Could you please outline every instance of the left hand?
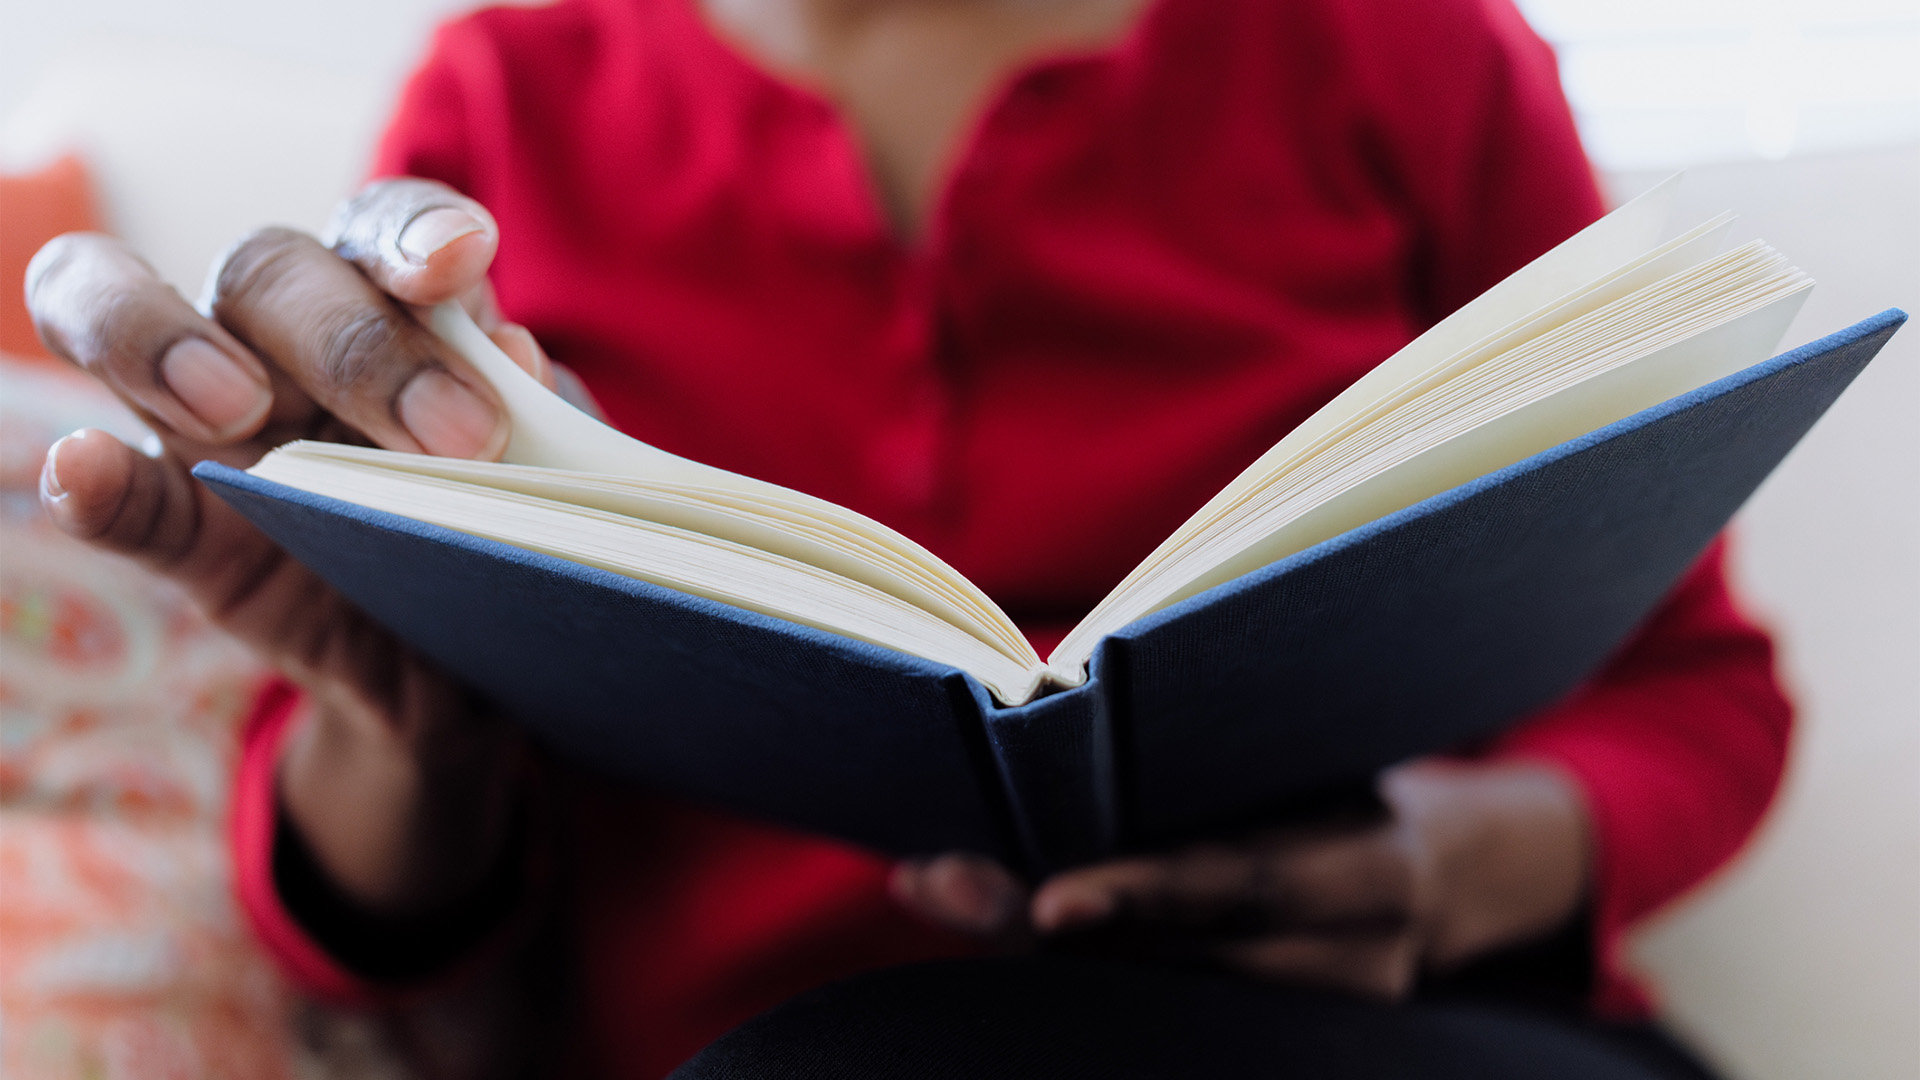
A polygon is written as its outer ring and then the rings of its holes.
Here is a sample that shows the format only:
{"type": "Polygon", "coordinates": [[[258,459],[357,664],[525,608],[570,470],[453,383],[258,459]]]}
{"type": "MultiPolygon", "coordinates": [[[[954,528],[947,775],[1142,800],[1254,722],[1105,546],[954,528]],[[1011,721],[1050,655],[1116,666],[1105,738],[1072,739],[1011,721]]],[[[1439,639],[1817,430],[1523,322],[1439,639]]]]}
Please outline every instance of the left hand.
{"type": "Polygon", "coordinates": [[[1390,813],[1383,822],[1282,827],[1233,843],[1206,843],[1167,855],[1127,858],[1057,874],[1031,893],[1006,869],[978,855],[952,854],[899,866],[891,883],[897,899],[930,920],[978,936],[1012,942],[1035,933],[1209,958],[1259,976],[1391,999],[1406,996],[1423,969],[1445,969],[1492,949],[1544,936],[1573,916],[1586,895],[1591,838],[1586,808],[1572,780],[1549,766],[1525,762],[1475,763],[1433,759],[1411,763],[1383,773],[1378,789],[1390,813]]]}

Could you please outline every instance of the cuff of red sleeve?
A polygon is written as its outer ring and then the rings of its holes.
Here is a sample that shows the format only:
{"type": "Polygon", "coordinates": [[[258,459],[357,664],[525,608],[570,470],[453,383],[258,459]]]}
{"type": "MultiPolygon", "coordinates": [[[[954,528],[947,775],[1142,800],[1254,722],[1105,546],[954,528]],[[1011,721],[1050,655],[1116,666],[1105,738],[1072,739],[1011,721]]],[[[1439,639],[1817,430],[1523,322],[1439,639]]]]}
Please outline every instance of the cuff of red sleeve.
{"type": "Polygon", "coordinates": [[[315,942],[289,911],[278,891],[273,868],[278,815],[276,769],[283,745],[307,714],[304,697],[289,683],[277,679],[263,690],[245,726],[231,812],[230,839],[234,863],[234,884],[239,904],[258,940],[297,987],[315,996],[338,1004],[367,1005],[381,997],[373,983],[348,971],[315,942]]]}
{"type": "Polygon", "coordinates": [[[302,697],[289,685],[279,681],[265,690],[247,727],[234,802],[233,835],[236,885],[242,906],[258,937],[297,986],[317,997],[351,1006],[401,1001],[456,980],[494,959],[522,930],[534,906],[528,885],[542,878],[543,851],[529,840],[532,828],[524,812],[517,815],[500,865],[469,897],[445,908],[399,919],[370,914],[339,892],[319,867],[297,831],[286,826],[277,793],[276,770],[284,744],[306,718],[302,697]]]}

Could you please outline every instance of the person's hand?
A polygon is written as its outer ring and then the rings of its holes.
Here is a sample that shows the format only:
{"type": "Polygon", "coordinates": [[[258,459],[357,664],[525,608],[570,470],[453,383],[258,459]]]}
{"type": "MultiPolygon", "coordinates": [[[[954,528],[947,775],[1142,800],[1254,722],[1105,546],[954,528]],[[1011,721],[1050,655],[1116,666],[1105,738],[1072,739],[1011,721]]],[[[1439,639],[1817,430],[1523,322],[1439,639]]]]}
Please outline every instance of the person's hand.
{"type": "Polygon", "coordinates": [[[367,618],[189,476],[191,464],[210,458],[241,466],[294,437],[328,439],[457,457],[497,458],[508,438],[507,422],[491,387],[413,317],[409,307],[460,299],[516,362],[551,383],[551,370],[528,332],[498,319],[484,276],[497,246],[496,225],[483,207],[443,186],[417,179],[373,183],[338,212],[328,242],[285,229],[261,229],[237,242],[214,268],[204,312],[195,310],[125,246],[101,234],[67,234],[49,243],[32,260],[25,280],[28,304],[40,336],[52,350],[99,378],[154,429],[159,450],[139,453],[101,431],[81,431],[52,446],[42,472],[42,500],[53,522],[73,536],[135,558],[182,585],[213,619],[308,689],[318,711],[280,777],[285,805],[343,889],[372,905],[403,908],[436,902],[485,872],[504,812],[498,792],[508,738],[499,724],[474,722],[464,691],[367,618]]]}
{"type": "Polygon", "coordinates": [[[1530,763],[1483,764],[1430,760],[1391,769],[1378,784],[1389,815],[1370,824],[1326,824],[1273,830],[1236,843],[1200,845],[1166,856],[1128,858],[1057,874],[1031,894],[1000,865],[979,856],[949,855],[897,867],[891,884],[899,901],[937,923],[989,939],[1017,941],[1031,934],[1070,938],[1086,946],[1209,958],[1260,976],[1386,998],[1405,996],[1423,969],[1444,969],[1489,950],[1546,935],[1573,917],[1585,895],[1591,839],[1585,805],[1571,781],[1555,769],[1530,763]]]}

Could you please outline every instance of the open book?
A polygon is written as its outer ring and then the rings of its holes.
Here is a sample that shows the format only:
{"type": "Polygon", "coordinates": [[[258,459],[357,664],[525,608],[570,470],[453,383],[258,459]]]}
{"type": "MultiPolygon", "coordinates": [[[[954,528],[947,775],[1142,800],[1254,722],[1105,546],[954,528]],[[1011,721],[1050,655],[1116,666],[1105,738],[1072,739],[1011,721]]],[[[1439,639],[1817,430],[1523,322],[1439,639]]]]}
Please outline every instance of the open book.
{"type": "Polygon", "coordinates": [[[1021,704],[1048,690],[1080,685],[1096,642],[1126,624],[1251,570],[1765,359],[1813,283],[1763,242],[1715,253],[1732,217],[1723,215],[1659,244],[1676,182],[1672,179],[1570,239],[1425,333],[1300,425],[1208,502],[1099,603],[1044,662],[991,598],[927,550],[878,522],[810,496],[676,457],[621,434],[561,401],[511,363],[454,305],[433,312],[433,328],[491,380],[508,406],[514,433],[502,463],[478,463],[311,442],[283,446],[249,470],[257,477],[589,565],[958,667],[975,675],[1004,704],[1021,704]]]}
{"type": "Polygon", "coordinates": [[[306,442],[282,447],[245,472],[205,461],[194,474],[343,594],[568,758],[639,784],[899,854],[973,849],[1037,873],[1288,813],[1405,759],[1489,736],[1560,698],[1594,672],[1656,605],[1742,503],[1905,319],[1896,310],[1768,360],[1811,283],[1762,243],[1717,252],[1728,222],[1718,218],[1663,241],[1672,181],[1567,240],[1389,358],[1251,464],[1123,580],[1043,662],[993,601],[934,556],[883,525],[817,499],[675,457],[598,424],[528,378],[456,309],[435,311],[432,325],[497,386],[514,423],[507,463],[476,463],[306,442]]]}

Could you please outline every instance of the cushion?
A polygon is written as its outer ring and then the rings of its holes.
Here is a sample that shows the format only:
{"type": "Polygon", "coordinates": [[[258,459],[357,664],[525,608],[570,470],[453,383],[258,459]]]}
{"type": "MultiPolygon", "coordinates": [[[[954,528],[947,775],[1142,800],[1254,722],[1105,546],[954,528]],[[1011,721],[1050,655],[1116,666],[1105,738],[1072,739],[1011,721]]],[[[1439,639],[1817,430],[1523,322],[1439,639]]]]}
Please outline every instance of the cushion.
{"type": "Polygon", "coordinates": [[[0,244],[0,352],[28,359],[50,358],[34,332],[23,301],[24,270],[34,253],[51,238],[69,231],[97,230],[101,228],[92,187],[86,168],[76,156],[66,154],[37,171],[23,174],[0,174],[0,244]]]}
{"type": "Polygon", "coordinates": [[[56,531],[37,504],[36,478],[48,444],[78,426],[102,427],[137,443],[144,429],[95,383],[65,368],[0,361],[0,776],[0,1075],[23,1078],[142,1077],[291,1078],[298,1064],[287,1018],[297,1004],[243,927],[230,894],[224,820],[237,732],[263,674],[257,659],[209,625],[181,592],[126,560],[100,553],[56,531]]]}

